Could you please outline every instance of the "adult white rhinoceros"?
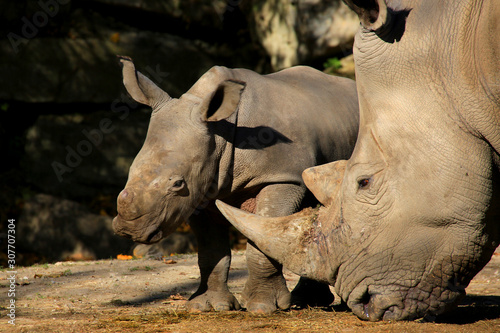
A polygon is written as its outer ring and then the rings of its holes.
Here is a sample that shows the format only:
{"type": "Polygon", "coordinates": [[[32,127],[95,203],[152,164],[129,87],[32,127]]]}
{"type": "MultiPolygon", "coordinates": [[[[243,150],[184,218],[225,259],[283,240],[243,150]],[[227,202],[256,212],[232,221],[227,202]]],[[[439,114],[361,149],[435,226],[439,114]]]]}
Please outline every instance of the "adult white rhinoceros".
{"type": "Polygon", "coordinates": [[[355,149],[350,159],[306,170],[303,175],[305,183],[324,205],[319,211],[307,211],[283,218],[264,219],[249,215],[220,203],[220,208],[227,218],[264,252],[298,274],[330,283],[358,317],[368,320],[399,320],[439,314],[455,306],[465,294],[465,289],[474,275],[488,262],[499,242],[498,210],[500,133],[500,0],[388,0],[345,0],[347,4],[360,16],[361,26],[355,40],[354,51],[360,111],[360,129],[355,149]]]}
{"type": "MultiPolygon", "coordinates": [[[[297,67],[264,76],[248,70],[214,67],[201,77],[190,90],[179,98],[173,98],[136,70],[131,59],[122,58],[124,83],[129,93],[136,101],[151,106],[153,111],[145,143],[131,166],[127,184],[118,197],[118,216],[112,221],[115,232],[139,242],[148,243],[158,241],[176,229],[182,221],[189,220],[198,241],[201,278],[199,289],[191,298],[189,304],[191,309],[203,311],[236,309],[240,306],[226,286],[231,255],[228,229],[230,225],[214,205],[214,200],[219,198],[264,216],[283,216],[299,211],[307,191],[300,175],[305,168],[351,156],[357,135],[359,115],[357,95],[354,81],[325,74],[308,67],[297,67]]],[[[247,309],[253,312],[270,313],[278,308],[289,308],[290,295],[279,265],[249,244],[247,251],[249,278],[244,293],[247,309]]],[[[295,296],[307,298],[311,289],[317,290],[318,285],[309,281],[301,284],[307,288],[294,291],[295,296]]],[[[329,286],[323,284],[322,292],[328,294],[323,300],[332,302],[329,286]]]]}

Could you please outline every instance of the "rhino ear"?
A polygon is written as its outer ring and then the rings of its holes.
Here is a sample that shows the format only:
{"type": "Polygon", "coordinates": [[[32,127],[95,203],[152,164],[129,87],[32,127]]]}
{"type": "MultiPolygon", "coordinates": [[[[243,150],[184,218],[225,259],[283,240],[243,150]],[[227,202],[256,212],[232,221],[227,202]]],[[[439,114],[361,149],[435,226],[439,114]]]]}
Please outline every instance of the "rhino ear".
{"type": "Polygon", "coordinates": [[[302,176],[304,183],[322,205],[327,206],[331,205],[333,198],[337,197],[344,175],[347,162],[346,160],[340,160],[334,162],[309,168],[303,171],[302,176]]]}
{"type": "Polygon", "coordinates": [[[369,30],[374,31],[378,30],[388,23],[390,14],[387,8],[386,0],[343,0],[346,5],[356,12],[359,17],[361,23],[365,28],[369,30]]]}
{"type": "Polygon", "coordinates": [[[148,78],[141,73],[136,71],[134,63],[130,57],[118,56],[122,65],[123,82],[130,96],[136,101],[154,108],[163,102],[170,100],[171,98],[168,94],[156,85],[148,78]]]}
{"type": "Polygon", "coordinates": [[[241,95],[246,86],[245,82],[233,80],[225,80],[219,84],[217,88],[202,101],[200,108],[201,120],[205,122],[213,122],[228,118],[230,116],[236,111],[240,102],[241,95]]]}

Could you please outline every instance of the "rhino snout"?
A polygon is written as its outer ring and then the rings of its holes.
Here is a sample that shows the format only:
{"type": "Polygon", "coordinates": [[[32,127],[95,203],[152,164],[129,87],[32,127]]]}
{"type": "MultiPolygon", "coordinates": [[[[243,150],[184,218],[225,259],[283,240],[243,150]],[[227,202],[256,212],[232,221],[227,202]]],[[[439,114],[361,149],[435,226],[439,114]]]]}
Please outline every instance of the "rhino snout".
{"type": "Polygon", "coordinates": [[[127,220],[133,220],[137,218],[141,215],[136,201],[134,204],[135,192],[131,189],[127,189],[122,190],[118,196],[117,203],[117,209],[120,216],[127,220]]]}
{"type": "Polygon", "coordinates": [[[123,219],[123,218],[120,214],[114,218],[112,224],[113,229],[116,234],[123,237],[129,238],[136,242],[147,244],[149,244],[157,242],[163,238],[163,232],[157,225],[153,224],[147,225],[144,221],[140,219],[132,221],[128,221],[123,219]]]}
{"type": "Polygon", "coordinates": [[[122,190],[118,197],[118,205],[124,207],[128,206],[129,205],[133,202],[134,196],[134,192],[129,190],[130,189],[126,189],[122,190]]]}

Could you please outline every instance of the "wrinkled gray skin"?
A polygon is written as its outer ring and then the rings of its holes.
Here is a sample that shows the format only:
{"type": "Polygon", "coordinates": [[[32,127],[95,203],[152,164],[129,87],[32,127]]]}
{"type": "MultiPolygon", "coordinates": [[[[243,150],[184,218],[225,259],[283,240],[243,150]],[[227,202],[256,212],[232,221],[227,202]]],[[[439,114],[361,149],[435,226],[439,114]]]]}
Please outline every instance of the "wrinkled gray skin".
{"type": "Polygon", "coordinates": [[[249,215],[223,204],[217,203],[228,219],[257,245],[264,252],[298,274],[330,283],[358,317],[367,320],[399,320],[438,315],[455,306],[465,294],[465,289],[474,275],[488,262],[499,242],[498,180],[500,143],[500,1],[412,0],[386,1],[359,1],[344,1],[359,14],[362,25],[355,39],[354,52],[360,108],[360,130],[353,156],[347,161],[340,161],[306,170],[303,177],[306,184],[325,206],[317,211],[306,211],[281,219],[264,219],[249,215]]]}
{"type": "MultiPolygon", "coordinates": [[[[260,215],[272,217],[289,215],[299,210],[305,199],[306,189],[301,178],[302,171],[306,168],[330,161],[347,158],[351,155],[357,135],[359,114],[355,83],[351,80],[327,75],[308,67],[296,67],[273,74],[262,76],[249,70],[214,67],[201,77],[190,90],[178,99],[172,98],[135,69],[131,59],[122,58],[124,83],[129,93],[136,101],[151,106],[153,110],[146,140],[130,169],[128,182],[118,198],[118,215],[112,223],[116,233],[142,243],[156,242],[174,231],[182,221],[189,220],[198,240],[201,281],[199,289],[190,299],[190,309],[199,311],[239,309],[240,306],[227,287],[230,253],[228,229],[230,225],[215,207],[214,202],[217,198],[260,215]]],[[[252,312],[271,313],[278,308],[287,309],[290,305],[290,295],[281,272],[281,266],[268,258],[249,243],[247,250],[249,278],[244,291],[247,309],[252,312]]],[[[319,291],[318,298],[311,300],[319,303],[333,301],[328,285],[303,280],[293,293],[308,302],[307,297],[319,291]]]]}

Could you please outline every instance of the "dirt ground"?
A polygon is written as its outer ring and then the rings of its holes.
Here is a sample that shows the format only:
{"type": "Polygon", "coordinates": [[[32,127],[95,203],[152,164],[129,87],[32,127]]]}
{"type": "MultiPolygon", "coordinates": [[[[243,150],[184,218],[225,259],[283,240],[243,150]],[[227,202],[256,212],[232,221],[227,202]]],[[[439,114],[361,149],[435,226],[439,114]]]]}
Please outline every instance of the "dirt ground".
{"type": "MultiPolygon", "coordinates": [[[[195,291],[199,281],[199,274],[196,255],[180,255],[156,260],[152,259],[110,260],[79,262],[65,262],[27,267],[17,269],[15,291],[16,295],[15,326],[8,323],[9,285],[8,277],[12,274],[7,270],[0,271],[0,332],[228,332],[416,332],[500,332],[500,253],[496,253],[486,268],[476,276],[467,289],[468,296],[456,310],[431,322],[418,321],[412,322],[363,322],[339,304],[338,296],[332,307],[284,311],[268,316],[253,315],[244,311],[216,313],[188,313],[185,308],[186,299],[195,291]]],[[[247,275],[244,252],[239,251],[233,253],[229,287],[239,300],[247,275]]],[[[299,278],[292,273],[284,272],[291,290],[299,278]]]]}

